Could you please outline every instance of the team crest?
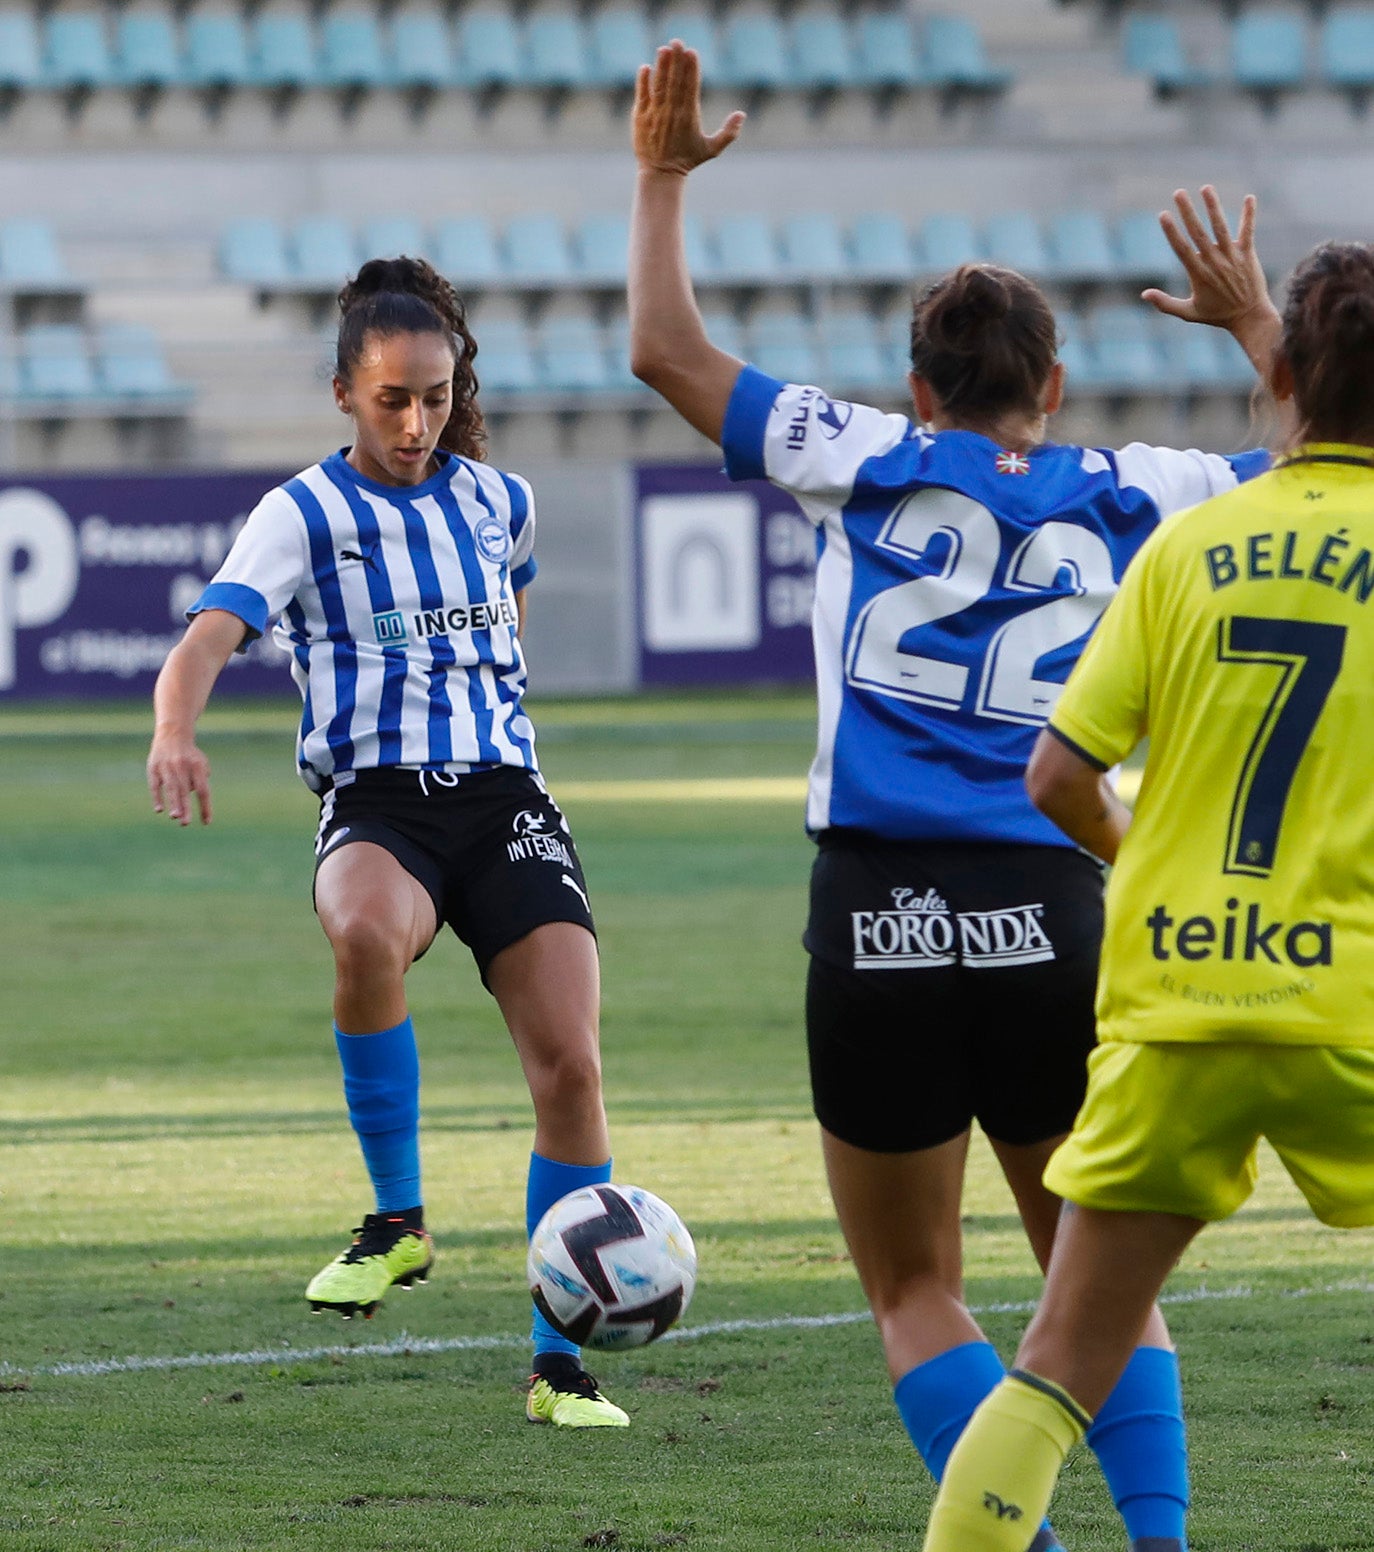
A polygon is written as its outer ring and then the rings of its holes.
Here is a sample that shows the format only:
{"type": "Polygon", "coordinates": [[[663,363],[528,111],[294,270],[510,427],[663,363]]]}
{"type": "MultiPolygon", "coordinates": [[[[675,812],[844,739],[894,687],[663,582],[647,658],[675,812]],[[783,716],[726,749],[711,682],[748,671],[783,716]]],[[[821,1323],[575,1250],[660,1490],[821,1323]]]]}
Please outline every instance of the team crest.
{"type": "Polygon", "coordinates": [[[995,461],[995,467],[998,474],[1015,475],[1028,475],[1030,471],[1030,461],[1025,455],[1012,451],[1002,451],[997,454],[995,461]]]}
{"type": "Polygon", "coordinates": [[[476,544],[482,555],[493,564],[499,564],[507,559],[510,551],[510,537],[507,527],[493,515],[487,515],[477,525],[475,531],[476,544]]]}

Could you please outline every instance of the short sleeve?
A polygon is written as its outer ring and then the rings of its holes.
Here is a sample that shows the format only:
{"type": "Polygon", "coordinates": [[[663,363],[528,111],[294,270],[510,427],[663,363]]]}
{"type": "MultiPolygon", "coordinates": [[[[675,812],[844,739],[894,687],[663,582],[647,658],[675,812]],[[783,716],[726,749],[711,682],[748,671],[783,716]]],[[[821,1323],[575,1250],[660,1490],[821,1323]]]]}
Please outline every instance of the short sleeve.
{"type": "Polygon", "coordinates": [[[1115,453],[1116,472],[1122,485],[1144,490],[1164,517],[1223,493],[1269,470],[1272,456],[1264,449],[1233,455],[1220,455],[1196,451],[1154,447],[1136,442],[1115,453]]]}
{"type": "Polygon", "coordinates": [[[816,523],[849,500],[859,471],[868,459],[887,452],[913,433],[912,423],[904,417],[830,397],[814,386],[783,383],[747,365],[738,376],[727,407],[721,436],[727,474],[733,480],[764,478],[794,494],[809,517],[816,523]]]}
{"type": "Polygon", "coordinates": [[[519,592],[526,588],[536,575],[537,565],[533,555],[535,538],[535,514],[533,492],[528,482],[518,475],[502,473],[501,477],[505,485],[510,503],[512,548],[509,562],[512,591],[519,592]]]}
{"type": "Polygon", "coordinates": [[[1149,668],[1147,605],[1154,568],[1150,557],[1159,550],[1152,539],[1129,566],[1120,588],[1097,625],[1049,719],[1050,730],[1104,771],[1121,762],[1148,732],[1149,668]]]}
{"type": "Polygon", "coordinates": [[[218,572],[187,612],[188,621],[205,610],[220,609],[242,619],[246,631],[239,651],[265,632],[268,622],[282,611],[300,589],[308,569],[308,543],[304,522],[293,501],[279,488],[268,493],[251,512],[218,572]]]}

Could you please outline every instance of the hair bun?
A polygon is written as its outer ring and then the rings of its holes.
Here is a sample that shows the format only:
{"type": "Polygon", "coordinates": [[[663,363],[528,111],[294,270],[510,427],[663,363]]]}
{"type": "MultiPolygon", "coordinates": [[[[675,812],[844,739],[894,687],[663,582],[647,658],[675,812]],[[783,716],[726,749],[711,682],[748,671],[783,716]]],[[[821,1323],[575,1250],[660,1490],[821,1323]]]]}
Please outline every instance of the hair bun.
{"type": "Polygon", "coordinates": [[[927,335],[934,348],[959,356],[979,355],[985,348],[991,331],[1001,326],[1012,310],[1012,297],[1006,284],[996,273],[980,266],[964,265],[953,274],[943,292],[930,306],[924,323],[927,335]]]}

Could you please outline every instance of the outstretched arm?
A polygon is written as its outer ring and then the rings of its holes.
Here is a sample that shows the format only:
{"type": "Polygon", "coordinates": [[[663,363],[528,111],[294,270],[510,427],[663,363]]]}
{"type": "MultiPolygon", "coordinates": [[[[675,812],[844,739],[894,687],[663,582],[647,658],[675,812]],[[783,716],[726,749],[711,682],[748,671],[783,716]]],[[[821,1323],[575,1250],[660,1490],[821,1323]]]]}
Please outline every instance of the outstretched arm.
{"type": "Polygon", "coordinates": [[[165,812],[184,827],[190,823],[192,794],[198,802],[202,823],[209,824],[212,816],[209,761],[195,743],[195,726],[221,670],[244,639],[244,620],[224,610],[208,609],[194,618],[183,638],[170,653],[160,673],[154,691],[155,729],[147,764],[147,779],[155,813],[165,812]]]}
{"type": "Polygon", "coordinates": [[[733,112],[713,136],[704,135],[700,122],[700,68],[697,53],[677,41],[659,49],[654,64],[639,68],[631,131],[638,172],[631,224],[628,289],[632,371],[663,396],[687,421],[713,441],[720,443],[726,407],[742,362],[711,344],[695,301],[683,242],[683,213],[687,175],[698,165],[719,155],[737,138],[745,114],[733,112]]]}

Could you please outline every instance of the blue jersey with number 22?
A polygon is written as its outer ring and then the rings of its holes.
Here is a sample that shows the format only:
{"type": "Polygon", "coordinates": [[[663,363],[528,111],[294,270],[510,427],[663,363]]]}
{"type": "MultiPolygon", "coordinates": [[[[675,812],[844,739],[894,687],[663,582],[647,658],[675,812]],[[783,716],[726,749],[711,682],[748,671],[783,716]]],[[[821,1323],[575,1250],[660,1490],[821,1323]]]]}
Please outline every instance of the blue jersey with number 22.
{"type": "Polygon", "coordinates": [[[1072,845],[1025,797],[1024,773],[1034,741],[1132,557],[1164,516],[1232,488],[1270,466],[1264,451],[1229,457],[1134,444],[1116,452],[1047,443],[1021,455],[970,431],[925,432],[903,416],[829,398],[817,388],[779,382],[746,365],[731,394],[722,436],[727,472],[734,479],[764,478],[791,492],[819,532],[813,628],[818,677],[818,747],[810,775],[807,822],[812,833],[838,826],[890,839],[1072,845]]]}

